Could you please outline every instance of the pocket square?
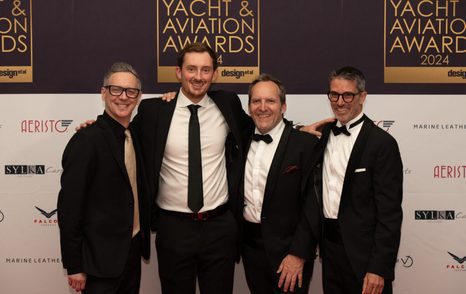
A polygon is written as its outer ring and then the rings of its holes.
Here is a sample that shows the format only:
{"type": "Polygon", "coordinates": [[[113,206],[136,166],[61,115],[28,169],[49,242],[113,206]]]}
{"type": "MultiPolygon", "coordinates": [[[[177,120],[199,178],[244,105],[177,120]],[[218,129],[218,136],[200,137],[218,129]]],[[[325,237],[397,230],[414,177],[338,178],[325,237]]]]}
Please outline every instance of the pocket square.
{"type": "Polygon", "coordinates": [[[366,170],[366,168],[358,168],[357,170],[356,168],[354,172],[356,173],[365,172],[366,170]]]}
{"type": "Polygon", "coordinates": [[[285,174],[290,173],[296,170],[299,170],[299,167],[296,165],[289,165],[291,166],[287,166],[284,170],[282,174],[285,174]]]}

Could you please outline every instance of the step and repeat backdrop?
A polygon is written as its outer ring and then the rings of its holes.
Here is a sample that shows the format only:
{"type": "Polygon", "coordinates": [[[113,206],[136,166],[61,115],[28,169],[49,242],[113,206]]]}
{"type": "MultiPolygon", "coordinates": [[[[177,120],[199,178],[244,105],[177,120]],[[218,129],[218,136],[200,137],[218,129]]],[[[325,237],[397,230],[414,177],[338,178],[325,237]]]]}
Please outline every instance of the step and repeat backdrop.
{"type": "MultiPolygon", "coordinates": [[[[78,124],[103,112],[103,106],[99,94],[103,73],[114,61],[125,61],[134,65],[142,77],[144,97],[153,97],[179,88],[174,73],[177,53],[187,42],[200,41],[209,43],[219,56],[219,77],[214,87],[238,92],[246,109],[248,83],[261,72],[270,73],[282,80],[288,91],[288,110],[285,116],[297,123],[307,124],[332,115],[326,96],[328,72],[343,65],[355,65],[366,74],[368,95],[364,109],[377,125],[394,136],[400,145],[404,167],[404,186],[402,238],[396,268],[395,293],[463,293],[466,283],[466,109],[466,0],[387,0],[383,1],[307,0],[162,0],[140,1],[110,0],[93,1],[25,0],[0,0],[0,186],[0,292],[8,294],[71,293],[61,262],[56,208],[63,150],[78,124]]],[[[155,252],[150,260],[144,263],[141,293],[160,293],[155,252]]],[[[321,264],[317,258],[310,293],[321,293],[321,264]]],[[[235,278],[235,293],[248,293],[240,263],[235,278]]]]}

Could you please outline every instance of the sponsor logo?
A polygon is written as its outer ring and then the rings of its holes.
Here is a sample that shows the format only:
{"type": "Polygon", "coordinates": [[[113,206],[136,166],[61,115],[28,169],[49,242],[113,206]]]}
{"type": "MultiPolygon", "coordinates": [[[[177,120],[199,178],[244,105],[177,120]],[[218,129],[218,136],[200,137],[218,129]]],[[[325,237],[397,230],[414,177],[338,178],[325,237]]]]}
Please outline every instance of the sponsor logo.
{"type": "Polygon", "coordinates": [[[29,83],[33,81],[33,69],[32,58],[33,54],[32,29],[32,0],[16,0],[14,1],[0,1],[0,53],[1,57],[0,64],[0,83],[29,83]]]}
{"type": "Polygon", "coordinates": [[[466,178],[466,165],[438,165],[433,167],[433,176],[434,178],[445,179],[462,179],[466,178]]]}
{"type": "Polygon", "coordinates": [[[51,119],[49,120],[25,120],[21,121],[21,132],[24,133],[64,133],[68,131],[69,127],[74,120],[55,120],[51,119]]]}
{"type": "Polygon", "coordinates": [[[5,175],[41,175],[45,174],[45,165],[5,165],[5,175]]]}
{"type": "Polygon", "coordinates": [[[57,225],[58,223],[58,221],[56,217],[57,209],[51,210],[52,211],[47,211],[39,207],[35,206],[34,206],[41,216],[40,218],[35,218],[34,220],[34,224],[36,224],[46,226],[50,226],[57,225]]]}
{"type": "Polygon", "coordinates": [[[408,268],[412,267],[414,263],[414,259],[409,255],[405,255],[407,256],[397,258],[397,263],[400,263],[404,268],[408,268]]]}
{"type": "Polygon", "coordinates": [[[55,174],[60,175],[63,173],[63,169],[60,167],[49,166],[47,167],[44,165],[5,165],[5,173],[6,175],[29,176],[38,175],[51,174],[55,174]]]}
{"type": "Polygon", "coordinates": [[[453,210],[446,210],[442,211],[436,210],[415,210],[415,220],[455,220],[455,211],[453,210]]]}
{"type": "Polygon", "coordinates": [[[466,123],[415,123],[417,124],[413,124],[413,129],[416,130],[431,130],[450,131],[457,130],[461,131],[466,130],[466,123]]]}
{"type": "Polygon", "coordinates": [[[6,258],[5,259],[5,263],[12,264],[57,264],[61,263],[61,259],[57,257],[56,258],[50,257],[20,257],[22,258],[16,257],[8,257],[6,258]]]}
{"type": "Polygon", "coordinates": [[[394,120],[382,120],[378,121],[374,121],[375,124],[386,131],[389,132],[390,129],[395,122],[394,120]]]}
{"type": "Polygon", "coordinates": [[[157,34],[157,79],[158,83],[173,82],[178,82],[175,73],[177,55],[186,44],[196,42],[207,43],[217,54],[217,61],[219,65],[219,75],[216,82],[223,83],[250,83],[260,72],[260,1],[236,1],[224,0],[220,1],[164,0],[156,0],[157,9],[156,22],[157,34]]]}
{"type": "Polygon", "coordinates": [[[459,255],[448,251],[447,252],[453,260],[453,261],[447,264],[446,267],[448,270],[459,271],[466,271],[465,260],[466,262],[466,256],[457,256],[459,255]]]}
{"type": "Polygon", "coordinates": [[[466,65],[464,57],[465,49],[464,36],[466,20],[465,15],[466,2],[457,0],[447,1],[420,1],[404,0],[390,1],[386,0],[384,12],[384,50],[385,58],[384,79],[386,83],[466,83],[466,65]]]}

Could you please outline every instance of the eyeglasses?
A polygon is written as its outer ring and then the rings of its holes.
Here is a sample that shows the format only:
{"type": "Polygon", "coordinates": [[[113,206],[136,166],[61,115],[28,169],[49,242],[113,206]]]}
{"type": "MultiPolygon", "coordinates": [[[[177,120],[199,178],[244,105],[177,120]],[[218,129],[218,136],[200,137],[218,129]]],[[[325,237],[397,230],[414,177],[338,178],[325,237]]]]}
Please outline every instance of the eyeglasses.
{"type": "Polygon", "coordinates": [[[119,86],[111,85],[106,85],[108,86],[104,86],[104,88],[108,89],[111,95],[114,96],[119,96],[124,92],[125,92],[127,97],[130,98],[134,99],[138,97],[141,90],[136,88],[124,88],[119,86]]]}
{"type": "Polygon", "coordinates": [[[344,102],[348,103],[352,102],[355,96],[361,93],[361,92],[354,93],[350,92],[345,92],[341,94],[336,92],[332,92],[332,91],[327,93],[328,99],[332,102],[336,102],[338,101],[340,96],[341,96],[344,102]]]}

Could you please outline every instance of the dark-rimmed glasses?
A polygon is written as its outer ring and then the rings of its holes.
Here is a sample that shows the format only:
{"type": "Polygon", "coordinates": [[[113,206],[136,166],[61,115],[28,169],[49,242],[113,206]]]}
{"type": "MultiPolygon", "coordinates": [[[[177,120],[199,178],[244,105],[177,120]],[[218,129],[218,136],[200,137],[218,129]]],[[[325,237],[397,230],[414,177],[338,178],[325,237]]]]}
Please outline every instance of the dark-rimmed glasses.
{"type": "Polygon", "coordinates": [[[128,98],[130,98],[134,99],[138,97],[141,90],[136,88],[124,88],[119,86],[111,85],[106,85],[108,86],[104,86],[104,88],[108,89],[111,95],[114,96],[120,96],[124,91],[128,98]]]}
{"type": "Polygon", "coordinates": [[[341,96],[344,102],[348,103],[352,102],[355,96],[361,93],[361,92],[354,93],[350,92],[339,93],[331,91],[327,93],[328,99],[332,102],[336,102],[338,101],[340,96],[341,96]]]}

